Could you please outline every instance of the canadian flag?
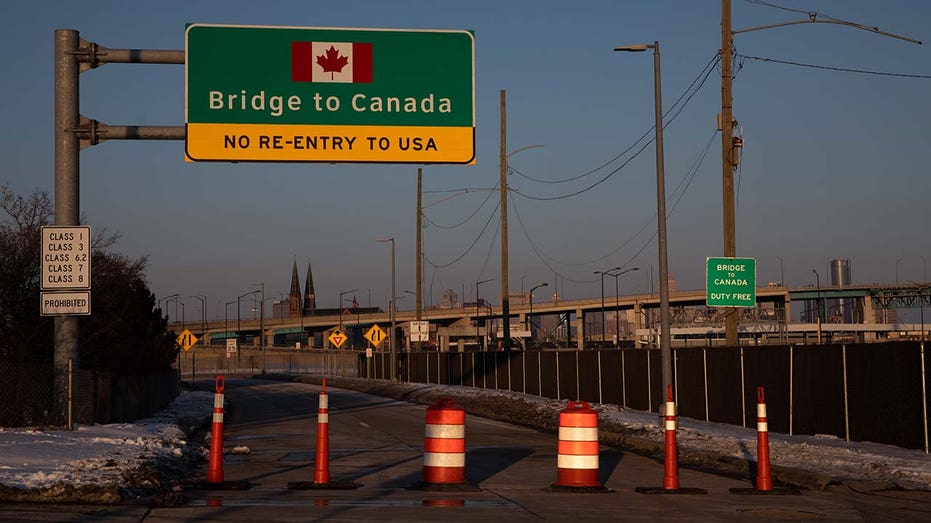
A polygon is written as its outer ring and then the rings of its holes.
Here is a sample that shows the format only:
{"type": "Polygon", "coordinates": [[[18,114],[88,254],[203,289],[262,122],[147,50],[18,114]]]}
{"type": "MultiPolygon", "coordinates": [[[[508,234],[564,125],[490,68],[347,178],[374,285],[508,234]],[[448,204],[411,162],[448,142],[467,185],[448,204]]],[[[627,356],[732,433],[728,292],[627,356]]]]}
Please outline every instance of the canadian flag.
{"type": "Polygon", "coordinates": [[[346,42],[310,42],[294,41],[292,45],[292,81],[297,82],[361,83],[371,83],[373,76],[372,43],[346,42]]]}

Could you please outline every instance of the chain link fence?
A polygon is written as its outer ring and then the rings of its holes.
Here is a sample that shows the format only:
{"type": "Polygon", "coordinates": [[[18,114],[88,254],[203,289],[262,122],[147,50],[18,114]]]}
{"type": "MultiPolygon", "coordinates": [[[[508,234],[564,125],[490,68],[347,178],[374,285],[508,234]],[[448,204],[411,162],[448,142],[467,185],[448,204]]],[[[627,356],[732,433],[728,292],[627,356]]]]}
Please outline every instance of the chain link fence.
{"type": "Polygon", "coordinates": [[[105,423],[128,422],[149,416],[166,407],[180,392],[177,371],[127,376],[120,376],[62,366],[58,370],[52,361],[27,361],[23,362],[0,362],[0,423],[0,427],[39,427],[70,428],[75,423],[105,423]]]}

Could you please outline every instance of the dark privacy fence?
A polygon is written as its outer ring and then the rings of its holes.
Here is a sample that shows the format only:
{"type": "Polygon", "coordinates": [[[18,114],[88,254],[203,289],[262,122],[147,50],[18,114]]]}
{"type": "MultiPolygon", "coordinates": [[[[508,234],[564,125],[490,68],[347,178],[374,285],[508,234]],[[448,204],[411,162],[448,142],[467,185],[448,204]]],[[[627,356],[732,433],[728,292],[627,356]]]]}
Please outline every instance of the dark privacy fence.
{"type": "MultiPolygon", "coordinates": [[[[132,375],[112,375],[86,370],[75,369],[70,374],[74,392],[71,396],[72,419],[73,423],[105,423],[128,422],[147,417],[168,406],[180,392],[177,371],[154,374],[132,375]]],[[[54,384],[55,368],[51,361],[32,362],[0,362],[0,427],[64,427],[68,424],[67,405],[58,405],[62,401],[67,402],[67,398],[55,398],[54,384]]],[[[64,367],[61,372],[66,376],[69,371],[64,367]]]]}
{"type": "MultiPolygon", "coordinates": [[[[805,346],[769,346],[745,348],[683,348],[674,350],[674,376],[679,414],[693,419],[755,427],[757,386],[765,387],[769,428],[773,432],[804,435],[831,435],[851,441],[869,441],[928,451],[928,402],[926,382],[929,366],[922,342],[898,342],[894,343],[805,346]]],[[[551,398],[617,404],[631,409],[656,411],[662,400],[662,375],[659,350],[630,349],[612,350],[582,350],[487,352],[436,352],[402,353],[398,355],[398,376],[401,381],[455,385],[515,391],[551,398]]],[[[390,355],[376,352],[371,359],[360,354],[358,376],[380,379],[390,378],[390,355]]]]}

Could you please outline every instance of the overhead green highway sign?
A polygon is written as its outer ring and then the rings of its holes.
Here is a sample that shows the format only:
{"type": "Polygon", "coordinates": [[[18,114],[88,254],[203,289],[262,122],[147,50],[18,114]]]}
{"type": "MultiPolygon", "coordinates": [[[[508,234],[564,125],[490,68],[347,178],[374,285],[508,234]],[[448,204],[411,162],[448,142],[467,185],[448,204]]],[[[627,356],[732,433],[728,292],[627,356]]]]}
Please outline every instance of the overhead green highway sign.
{"type": "Polygon", "coordinates": [[[469,31],[317,28],[190,24],[185,32],[186,96],[186,154],[191,160],[292,162],[474,163],[474,37],[469,31]]]}

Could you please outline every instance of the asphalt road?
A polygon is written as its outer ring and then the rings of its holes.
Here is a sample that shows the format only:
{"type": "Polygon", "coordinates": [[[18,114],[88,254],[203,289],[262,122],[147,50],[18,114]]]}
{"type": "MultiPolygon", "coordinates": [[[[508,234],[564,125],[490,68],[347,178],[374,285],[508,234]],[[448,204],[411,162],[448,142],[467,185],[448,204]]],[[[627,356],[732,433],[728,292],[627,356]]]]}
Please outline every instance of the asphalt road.
{"type": "Polygon", "coordinates": [[[192,501],[174,508],[9,506],[0,509],[0,519],[36,520],[219,521],[482,521],[645,520],[678,521],[818,520],[829,521],[931,521],[931,493],[881,490],[869,485],[831,487],[821,492],[804,491],[799,495],[735,495],[728,489],[753,486],[750,479],[727,477],[690,470],[680,470],[680,486],[706,488],[707,495],[646,495],[635,492],[635,488],[662,485],[662,463],[604,446],[600,450],[600,480],[612,493],[553,492],[546,489],[556,480],[557,434],[466,415],[466,479],[475,491],[442,492],[413,489],[422,478],[425,407],[346,390],[329,389],[330,471],[332,482],[356,482],[362,486],[353,490],[290,490],[287,483],[313,480],[318,386],[301,383],[231,379],[226,382],[227,411],[224,434],[226,447],[248,447],[249,453],[224,456],[224,480],[250,483],[247,490],[228,491],[189,489],[181,493],[192,501]]]}

